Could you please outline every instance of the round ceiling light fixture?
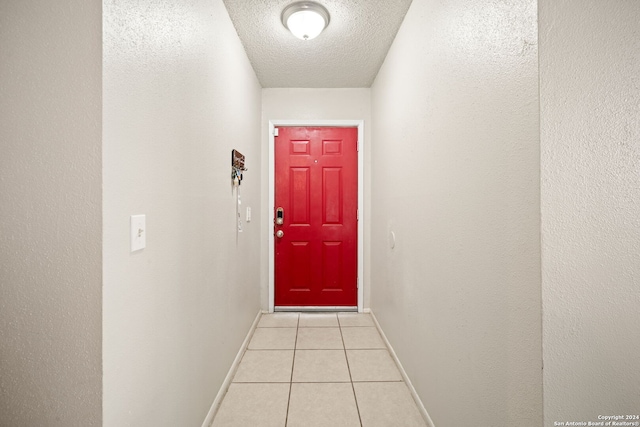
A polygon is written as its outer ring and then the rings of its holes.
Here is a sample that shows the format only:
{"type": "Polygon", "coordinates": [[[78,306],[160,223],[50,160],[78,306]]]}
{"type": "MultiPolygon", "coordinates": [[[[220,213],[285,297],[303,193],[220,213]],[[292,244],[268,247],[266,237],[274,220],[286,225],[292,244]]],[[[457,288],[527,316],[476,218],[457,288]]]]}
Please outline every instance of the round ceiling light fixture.
{"type": "Polygon", "coordinates": [[[290,30],[293,35],[303,40],[310,40],[318,36],[329,23],[330,19],[329,11],[321,5],[312,1],[300,1],[291,4],[284,9],[282,15],[282,22],[285,27],[290,30]]]}

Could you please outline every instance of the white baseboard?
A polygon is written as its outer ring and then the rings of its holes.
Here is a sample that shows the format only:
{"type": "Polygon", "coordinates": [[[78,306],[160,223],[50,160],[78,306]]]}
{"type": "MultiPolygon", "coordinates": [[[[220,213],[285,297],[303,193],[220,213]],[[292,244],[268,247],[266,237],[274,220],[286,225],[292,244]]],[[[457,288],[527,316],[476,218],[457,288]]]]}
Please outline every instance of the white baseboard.
{"type": "Polygon", "coordinates": [[[376,327],[389,351],[399,370],[403,379],[407,386],[422,416],[429,427],[435,427],[433,422],[412,384],[408,376],[395,352],[379,324],[372,310],[368,309],[376,327]]]}
{"type": "Polygon", "coordinates": [[[222,384],[216,397],[213,402],[209,411],[201,427],[210,427],[222,401],[225,396],[242,358],[247,348],[253,334],[262,315],[262,311],[259,311],[247,335],[232,364],[226,377],[222,384]]]}

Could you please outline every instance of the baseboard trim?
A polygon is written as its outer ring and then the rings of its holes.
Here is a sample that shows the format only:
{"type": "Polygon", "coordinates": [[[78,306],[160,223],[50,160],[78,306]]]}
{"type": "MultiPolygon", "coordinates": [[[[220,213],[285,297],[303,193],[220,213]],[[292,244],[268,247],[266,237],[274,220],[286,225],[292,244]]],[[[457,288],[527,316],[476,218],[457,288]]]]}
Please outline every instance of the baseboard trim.
{"type": "Polygon", "coordinates": [[[250,329],[229,370],[227,375],[220,388],[216,397],[213,402],[207,415],[201,427],[210,427],[218,410],[235,374],[241,360],[244,354],[260,319],[262,315],[262,311],[259,311],[250,329]]]}
{"type": "Polygon", "coordinates": [[[403,367],[394,350],[383,331],[372,309],[368,310],[374,322],[376,327],[389,351],[399,370],[403,379],[407,386],[423,418],[429,427],[436,427],[432,420],[422,402],[403,367]]]}

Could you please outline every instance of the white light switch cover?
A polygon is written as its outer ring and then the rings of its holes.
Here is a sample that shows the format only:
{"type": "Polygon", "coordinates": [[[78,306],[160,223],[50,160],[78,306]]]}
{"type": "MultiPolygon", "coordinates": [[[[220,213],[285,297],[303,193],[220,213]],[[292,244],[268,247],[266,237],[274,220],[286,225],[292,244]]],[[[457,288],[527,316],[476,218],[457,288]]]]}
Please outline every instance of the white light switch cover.
{"type": "Polygon", "coordinates": [[[131,252],[132,252],[146,248],[146,215],[132,215],[130,224],[131,252]]]}
{"type": "Polygon", "coordinates": [[[251,222],[251,207],[247,207],[246,210],[246,222],[251,222]]]}

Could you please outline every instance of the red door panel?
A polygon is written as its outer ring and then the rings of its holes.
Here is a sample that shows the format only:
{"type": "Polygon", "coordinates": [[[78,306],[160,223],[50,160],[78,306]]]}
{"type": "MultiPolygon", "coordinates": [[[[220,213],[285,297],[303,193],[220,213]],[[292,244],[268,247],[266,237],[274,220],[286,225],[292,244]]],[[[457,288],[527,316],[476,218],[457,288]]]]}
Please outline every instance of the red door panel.
{"type": "Polygon", "coordinates": [[[275,139],[275,204],[284,210],[283,225],[275,225],[276,232],[282,231],[283,235],[275,238],[275,306],[357,306],[357,128],[283,127],[275,139]]]}

